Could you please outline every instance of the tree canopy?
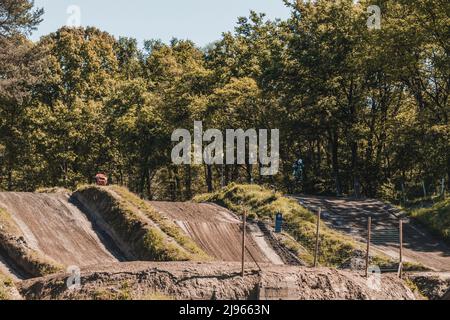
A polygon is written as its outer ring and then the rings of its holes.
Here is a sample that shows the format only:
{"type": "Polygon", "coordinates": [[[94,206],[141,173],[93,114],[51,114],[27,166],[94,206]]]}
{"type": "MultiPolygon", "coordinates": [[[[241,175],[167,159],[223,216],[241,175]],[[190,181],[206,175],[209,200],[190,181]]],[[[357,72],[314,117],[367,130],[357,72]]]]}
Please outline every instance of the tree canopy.
{"type": "Polygon", "coordinates": [[[79,184],[92,182],[96,172],[105,172],[116,183],[125,185],[145,197],[160,199],[188,199],[197,193],[215,189],[232,182],[252,182],[272,185],[286,192],[361,194],[395,199],[422,194],[424,184],[429,192],[439,192],[443,178],[446,188],[450,188],[449,61],[450,3],[441,0],[399,1],[384,0],[355,2],[351,0],[283,1],[291,10],[290,19],[270,21],[263,14],[251,12],[249,16],[239,18],[235,30],[222,35],[220,40],[200,49],[191,41],[174,39],[169,43],[149,39],[142,50],[135,39],[115,37],[95,28],[62,28],[33,44],[26,37],[41,20],[42,10],[33,8],[32,0],[0,1],[0,188],[11,190],[32,190],[45,186],[74,187],[79,184]],[[195,121],[203,121],[204,127],[219,129],[280,129],[280,173],[272,177],[261,176],[255,165],[209,165],[177,166],[171,163],[171,133],[178,128],[192,129],[195,121]],[[368,6],[375,4],[382,8],[381,30],[367,28],[368,6]],[[305,162],[300,184],[293,174],[292,164],[300,158],[305,162]]]}

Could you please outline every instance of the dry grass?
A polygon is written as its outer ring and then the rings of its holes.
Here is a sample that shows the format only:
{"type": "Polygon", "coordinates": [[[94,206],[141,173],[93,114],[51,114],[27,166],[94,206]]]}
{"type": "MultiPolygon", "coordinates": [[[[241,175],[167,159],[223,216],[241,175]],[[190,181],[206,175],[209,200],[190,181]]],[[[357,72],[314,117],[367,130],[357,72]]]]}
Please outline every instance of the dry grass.
{"type": "Polygon", "coordinates": [[[14,286],[12,279],[0,273],[0,300],[10,300],[12,299],[11,294],[11,290],[14,286]]]}
{"type": "Polygon", "coordinates": [[[209,256],[202,250],[201,250],[193,240],[183,233],[181,229],[174,223],[159,213],[148,203],[129,191],[129,190],[123,187],[115,186],[110,187],[124,199],[134,205],[151,220],[166,234],[177,242],[181,246],[194,256],[190,259],[200,261],[209,260],[209,256]]]}

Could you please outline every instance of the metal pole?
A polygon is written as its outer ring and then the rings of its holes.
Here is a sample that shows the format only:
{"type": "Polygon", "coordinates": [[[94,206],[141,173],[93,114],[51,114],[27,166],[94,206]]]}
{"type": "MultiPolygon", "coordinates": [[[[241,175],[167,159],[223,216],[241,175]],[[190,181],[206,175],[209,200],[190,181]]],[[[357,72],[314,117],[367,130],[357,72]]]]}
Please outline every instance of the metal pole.
{"type": "Polygon", "coordinates": [[[372,219],[370,216],[368,219],[368,225],[367,240],[367,244],[366,261],[366,277],[368,277],[369,273],[370,252],[371,234],[371,229],[372,219]]]}
{"type": "Polygon", "coordinates": [[[316,238],[315,252],[314,259],[314,267],[317,267],[318,263],[319,245],[320,228],[321,210],[323,209],[319,208],[319,210],[317,214],[317,219],[316,238]]]}
{"type": "Polygon", "coordinates": [[[400,218],[399,223],[400,242],[399,257],[399,261],[400,259],[399,265],[399,269],[398,274],[400,278],[402,278],[403,266],[403,222],[400,218]]]}
{"type": "Polygon", "coordinates": [[[242,229],[243,227],[242,234],[242,268],[241,272],[243,278],[244,277],[245,267],[245,249],[246,245],[245,245],[246,227],[246,212],[244,209],[243,216],[243,222],[242,229]]]}

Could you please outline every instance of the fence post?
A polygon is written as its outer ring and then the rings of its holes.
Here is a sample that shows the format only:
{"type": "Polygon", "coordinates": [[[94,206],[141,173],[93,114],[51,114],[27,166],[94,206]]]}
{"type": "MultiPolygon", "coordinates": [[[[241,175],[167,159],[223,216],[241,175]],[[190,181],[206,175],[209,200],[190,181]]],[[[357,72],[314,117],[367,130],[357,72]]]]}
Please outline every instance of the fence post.
{"type": "Polygon", "coordinates": [[[365,274],[366,272],[366,277],[368,277],[369,273],[370,252],[371,237],[371,233],[372,217],[369,216],[368,219],[368,226],[367,239],[367,243],[366,262],[366,269],[365,274]]]}
{"type": "Polygon", "coordinates": [[[400,218],[399,223],[399,236],[400,240],[399,257],[399,266],[398,275],[401,279],[402,278],[403,268],[403,222],[400,218]]]}
{"type": "Polygon", "coordinates": [[[422,181],[422,183],[424,198],[428,197],[427,196],[427,193],[425,181],[422,181]]]}
{"type": "Polygon", "coordinates": [[[320,207],[319,210],[317,214],[317,219],[316,238],[315,250],[314,261],[314,267],[317,267],[318,263],[319,247],[320,228],[321,212],[322,209],[320,207]]]}
{"type": "Polygon", "coordinates": [[[245,245],[246,227],[246,212],[245,209],[243,213],[242,238],[242,268],[241,273],[243,278],[244,277],[245,267],[245,249],[246,245],[245,245]]]}

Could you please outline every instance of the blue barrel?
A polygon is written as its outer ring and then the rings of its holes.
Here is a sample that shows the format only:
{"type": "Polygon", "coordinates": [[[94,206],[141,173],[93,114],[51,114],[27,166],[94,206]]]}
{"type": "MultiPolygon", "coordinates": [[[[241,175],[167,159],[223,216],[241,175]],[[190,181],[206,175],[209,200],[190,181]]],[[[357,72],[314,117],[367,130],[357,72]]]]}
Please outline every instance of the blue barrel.
{"type": "Polygon", "coordinates": [[[276,233],[280,233],[282,232],[283,216],[281,213],[277,213],[275,220],[275,231],[276,233]]]}

